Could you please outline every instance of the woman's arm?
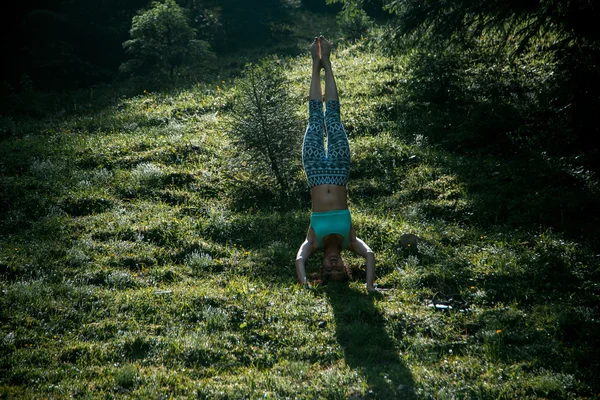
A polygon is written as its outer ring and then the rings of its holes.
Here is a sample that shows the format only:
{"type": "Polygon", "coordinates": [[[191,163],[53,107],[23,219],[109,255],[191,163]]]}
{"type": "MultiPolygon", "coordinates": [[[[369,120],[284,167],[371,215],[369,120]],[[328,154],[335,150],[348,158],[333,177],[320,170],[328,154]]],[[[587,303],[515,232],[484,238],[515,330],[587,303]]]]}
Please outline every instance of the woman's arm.
{"type": "Polygon", "coordinates": [[[374,286],[375,272],[375,256],[373,252],[370,248],[364,241],[357,237],[354,231],[354,229],[352,226],[350,241],[348,249],[361,256],[366,259],[366,284],[368,292],[374,292],[375,290],[374,286]]]}
{"type": "Polygon", "coordinates": [[[305,240],[301,245],[298,251],[295,264],[296,266],[297,279],[300,284],[306,284],[306,275],[305,268],[306,262],[310,256],[315,251],[316,247],[316,239],[314,233],[309,226],[309,231],[305,240]]]}

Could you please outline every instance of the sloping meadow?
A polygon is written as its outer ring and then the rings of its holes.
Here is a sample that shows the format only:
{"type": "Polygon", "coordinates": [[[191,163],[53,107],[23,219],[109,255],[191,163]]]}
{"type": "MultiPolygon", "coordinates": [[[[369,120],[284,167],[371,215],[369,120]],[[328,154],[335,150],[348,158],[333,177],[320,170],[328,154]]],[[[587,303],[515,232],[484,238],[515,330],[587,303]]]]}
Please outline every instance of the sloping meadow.
{"type": "MultiPolygon", "coordinates": [[[[397,119],[402,102],[397,90],[407,78],[406,59],[384,57],[362,43],[338,49],[333,60],[342,103],[342,117],[350,138],[353,162],[349,192],[355,230],[376,252],[379,295],[368,295],[364,286],[364,265],[355,255],[345,257],[356,278],[346,285],[326,284],[304,289],[295,284],[294,257],[308,227],[310,196],[301,171],[295,176],[290,195],[278,193],[272,177],[252,167],[228,135],[229,113],[236,94],[235,82],[221,81],[172,92],[140,94],[105,109],[71,117],[2,122],[0,217],[0,394],[9,398],[123,397],[144,398],[350,398],[505,398],[580,398],[598,395],[598,259],[585,244],[572,236],[507,219],[485,207],[519,203],[512,198],[502,203],[502,177],[511,175],[521,164],[488,156],[454,155],[423,139],[419,132],[405,132],[397,119]],[[436,293],[455,309],[429,307],[436,293]],[[418,237],[406,243],[406,233],[418,237]]],[[[305,119],[310,65],[308,57],[279,61],[288,75],[297,105],[289,116],[305,119]]],[[[308,271],[317,273],[320,260],[314,256],[308,271]]]]}

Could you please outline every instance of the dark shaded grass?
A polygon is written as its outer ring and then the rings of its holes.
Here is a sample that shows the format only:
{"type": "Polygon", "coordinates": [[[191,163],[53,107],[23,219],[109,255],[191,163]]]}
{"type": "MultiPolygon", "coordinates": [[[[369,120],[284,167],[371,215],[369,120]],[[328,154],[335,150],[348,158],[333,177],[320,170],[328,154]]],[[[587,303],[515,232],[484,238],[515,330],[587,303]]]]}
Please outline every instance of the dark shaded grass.
{"type": "Polygon", "coordinates": [[[335,330],[336,338],[343,350],[346,363],[364,375],[369,388],[366,398],[403,398],[410,399],[416,397],[413,379],[410,371],[400,357],[400,352],[390,337],[386,328],[386,322],[383,316],[376,306],[377,297],[368,295],[342,284],[330,283],[323,289],[332,308],[335,320],[335,330]]]}

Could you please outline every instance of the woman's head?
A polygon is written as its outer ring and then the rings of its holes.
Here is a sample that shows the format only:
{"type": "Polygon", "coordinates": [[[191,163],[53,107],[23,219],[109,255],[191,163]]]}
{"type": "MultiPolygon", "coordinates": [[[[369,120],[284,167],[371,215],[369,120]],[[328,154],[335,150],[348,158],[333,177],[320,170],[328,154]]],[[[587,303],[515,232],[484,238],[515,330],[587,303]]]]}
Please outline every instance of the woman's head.
{"type": "Polygon", "coordinates": [[[324,281],[332,280],[333,281],[340,281],[344,282],[349,280],[349,275],[347,267],[344,263],[342,258],[339,252],[331,252],[324,254],[320,272],[321,272],[321,279],[324,281]]]}

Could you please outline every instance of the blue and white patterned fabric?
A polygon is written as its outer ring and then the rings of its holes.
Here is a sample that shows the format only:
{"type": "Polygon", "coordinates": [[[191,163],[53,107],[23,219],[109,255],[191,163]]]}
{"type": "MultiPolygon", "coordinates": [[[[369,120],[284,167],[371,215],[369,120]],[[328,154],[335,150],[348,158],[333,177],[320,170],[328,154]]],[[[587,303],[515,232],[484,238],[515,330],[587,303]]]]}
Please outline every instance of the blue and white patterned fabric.
{"type": "Polygon", "coordinates": [[[302,152],[303,165],[310,187],[326,184],[346,186],[348,179],[350,167],[350,150],[347,136],[340,119],[340,104],[338,100],[330,100],[326,102],[326,112],[323,116],[323,103],[318,100],[309,100],[309,122],[305,133],[302,152]],[[325,151],[324,140],[325,132],[327,136],[327,148],[325,151]]]}

